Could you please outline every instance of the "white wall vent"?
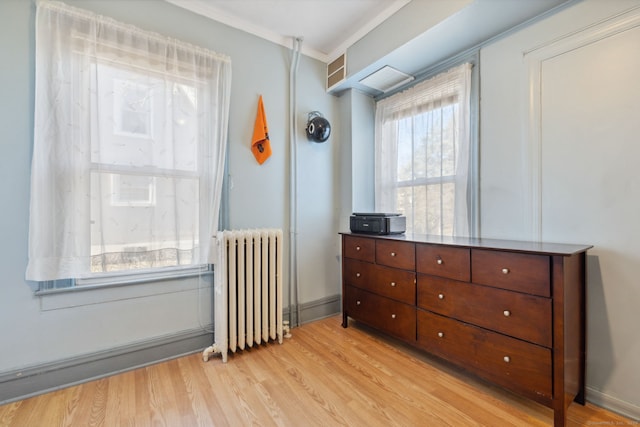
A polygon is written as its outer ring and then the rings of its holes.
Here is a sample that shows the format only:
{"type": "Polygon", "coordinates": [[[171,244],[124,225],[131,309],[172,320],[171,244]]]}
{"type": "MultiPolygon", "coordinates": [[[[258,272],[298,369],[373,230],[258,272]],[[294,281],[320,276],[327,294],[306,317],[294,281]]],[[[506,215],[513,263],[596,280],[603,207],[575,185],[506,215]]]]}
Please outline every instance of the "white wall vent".
{"type": "Polygon", "coordinates": [[[360,80],[359,82],[364,85],[382,92],[385,93],[412,81],[414,77],[408,74],[402,72],[390,66],[385,66],[360,80]]]}

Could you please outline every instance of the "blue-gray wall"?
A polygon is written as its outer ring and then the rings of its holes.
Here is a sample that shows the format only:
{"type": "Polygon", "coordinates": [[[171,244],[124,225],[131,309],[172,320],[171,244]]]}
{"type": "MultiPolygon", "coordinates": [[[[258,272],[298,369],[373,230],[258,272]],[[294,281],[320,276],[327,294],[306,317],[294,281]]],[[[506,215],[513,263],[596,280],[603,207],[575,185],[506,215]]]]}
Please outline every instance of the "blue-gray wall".
{"type": "MultiPolygon", "coordinates": [[[[1,0],[0,5],[0,51],[2,55],[0,113],[1,144],[0,149],[0,192],[3,202],[0,218],[2,245],[0,249],[0,342],[0,384],[20,375],[38,373],[45,366],[72,366],[75,360],[84,360],[96,354],[110,355],[113,349],[140,349],[146,344],[168,343],[190,337],[190,346],[204,345],[211,337],[211,279],[207,277],[38,297],[34,295],[35,285],[24,280],[27,258],[30,164],[33,143],[34,51],[35,2],[27,0],[1,0]]],[[[233,228],[274,227],[283,229],[285,236],[289,235],[289,84],[290,50],[184,10],[161,0],[108,1],[104,0],[68,0],[70,4],[228,55],[233,62],[229,138],[229,179],[228,226],[233,228]],[[263,95],[274,155],[260,167],[253,157],[249,147],[259,94],[263,95]]],[[[337,311],[339,298],[339,264],[336,256],[338,239],[336,198],[339,175],[335,163],[340,123],[336,113],[337,98],[326,93],[324,86],[325,64],[303,56],[298,69],[298,157],[299,219],[298,250],[300,285],[299,301],[302,305],[329,300],[330,310],[337,311]],[[315,144],[306,140],[304,129],[308,111],[320,110],[332,123],[335,132],[326,144],[315,144]]],[[[285,261],[285,285],[288,281],[288,269],[285,261]]],[[[316,308],[310,316],[323,313],[316,308]]],[[[12,397],[0,394],[0,401],[12,397]]],[[[289,298],[285,288],[285,305],[289,298]]]]}
{"type": "MultiPolygon", "coordinates": [[[[531,182],[537,180],[541,190],[539,229],[545,240],[595,244],[590,260],[587,375],[588,399],[639,419],[640,411],[637,388],[640,374],[637,356],[640,343],[633,327],[638,323],[638,267],[637,222],[606,222],[607,205],[576,212],[582,228],[574,234],[555,219],[554,201],[582,206],[593,192],[576,173],[566,175],[571,179],[556,179],[556,169],[548,170],[543,162],[535,177],[537,163],[528,144],[536,128],[529,110],[542,111],[545,122],[563,120],[547,103],[531,99],[532,68],[525,62],[545,52],[551,56],[557,44],[589,36],[601,27],[613,31],[624,16],[635,30],[620,31],[622,36],[637,41],[640,0],[583,0],[530,26],[492,41],[480,49],[481,119],[480,167],[481,235],[485,237],[535,239],[531,182]],[[554,198],[560,188],[567,197],[554,198]]],[[[29,0],[0,0],[0,83],[1,175],[0,192],[3,202],[0,225],[3,245],[0,249],[0,402],[9,376],[37,371],[31,367],[70,365],[76,358],[91,363],[93,354],[108,356],[113,349],[132,349],[183,340],[195,345],[211,322],[210,281],[167,282],[43,298],[36,297],[24,279],[27,252],[29,181],[33,120],[34,4],[29,0]]],[[[70,3],[232,56],[233,66],[229,156],[230,185],[228,215],[230,227],[280,227],[289,233],[288,80],[291,51],[157,0],[103,1],[75,0],[70,3]],[[263,94],[275,155],[261,167],[256,164],[248,148],[258,95],[263,94]]],[[[364,94],[348,90],[339,99],[326,94],[323,86],[325,65],[303,56],[299,69],[298,132],[299,171],[298,192],[300,302],[309,306],[311,313],[322,313],[317,304],[335,307],[339,291],[339,242],[336,232],[346,229],[350,211],[372,209],[372,160],[366,147],[373,149],[373,101],[364,94]],[[302,135],[307,112],[319,109],[333,124],[332,138],[325,144],[308,143],[302,135]]],[[[389,52],[372,53],[370,41],[385,31],[383,25],[360,43],[369,49],[358,53],[356,44],[348,55],[362,67],[389,52]]],[[[628,132],[603,144],[611,152],[626,152],[633,146],[637,132],[628,132]]],[[[620,185],[617,215],[638,210],[637,195],[620,191],[620,185]]],[[[540,89],[555,88],[564,72],[575,72],[564,65],[543,76],[540,89]]],[[[546,133],[540,139],[543,152],[562,150],[567,141],[557,138],[545,139],[546,133]]],[[[589,153],[576,153],[562,162],[573,170],[592,158],[589,153]]],[[[622,168],[616,171],[617,184],[638,183],[637,173],[622,168]]],[[[629,109],[620,124],[637,124],[637,107],[629,109]]],[[[608,170],[599,164],[588,175],[607,177],[608,170]]],[[[639,50],[630,48],[621,56],[636,60],[639,50]]],[[[562,58],[572,59],[569,48],[562,58]]],[[[611,71],[625,65],[612,63],[611,71]]],[[[581,130],[589,133],[590,122],[581,130]]]]}

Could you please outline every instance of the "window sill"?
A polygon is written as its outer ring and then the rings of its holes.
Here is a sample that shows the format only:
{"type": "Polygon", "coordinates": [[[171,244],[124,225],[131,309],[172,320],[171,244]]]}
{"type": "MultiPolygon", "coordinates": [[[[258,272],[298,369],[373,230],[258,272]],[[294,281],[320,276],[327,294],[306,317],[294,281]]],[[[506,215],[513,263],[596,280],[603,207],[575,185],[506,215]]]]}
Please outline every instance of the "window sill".
{"type": "Polygon", "coordinates": [[[41,311],[47,311],[140,298],[180,292],[190,291],[212,287],[213,281],[213,270],[208,268],[190,268],[141,274],[116,276],[112,275],[98,278],[82,279],[82,284],[65,288],[35,291],[35,295],[40,298],[41,311]]]}

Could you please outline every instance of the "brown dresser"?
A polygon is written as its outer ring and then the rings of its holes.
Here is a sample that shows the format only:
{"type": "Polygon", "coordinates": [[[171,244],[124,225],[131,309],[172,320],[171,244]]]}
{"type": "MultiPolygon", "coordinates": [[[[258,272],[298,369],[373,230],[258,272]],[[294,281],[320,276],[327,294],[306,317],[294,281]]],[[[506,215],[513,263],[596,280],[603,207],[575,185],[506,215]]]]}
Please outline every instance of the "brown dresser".
{"type": "Polygon", "coordinates": [[[342,242],[343,326],[347,327],[349,317],[366,324],[460,366],[473,374],[554,409],[554,426],[565,426],[567,408],[574,400],[584,405],[585,343],[585,302],[586,252],[591,246],[427,236],[377,236],[343,233],[342,242]]]}

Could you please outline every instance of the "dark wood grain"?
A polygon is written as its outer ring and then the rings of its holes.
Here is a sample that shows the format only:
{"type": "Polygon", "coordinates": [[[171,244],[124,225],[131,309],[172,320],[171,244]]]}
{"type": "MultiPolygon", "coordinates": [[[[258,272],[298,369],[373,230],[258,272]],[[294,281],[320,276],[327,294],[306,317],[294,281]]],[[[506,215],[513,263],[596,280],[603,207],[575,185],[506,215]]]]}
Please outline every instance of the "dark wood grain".
{"type": "Polygon", "coordinates": [[[547,405],[551,402],[552,392],[551,351],[547,348],[515,339],[426,311],[418,309],[418,342],[421,347],[448,360],[452,360],[471,372],[511,390],[525,395],[547,405]]]}
{"type": "Polygon", "coordinates": [[[547,297],[551,296],[551,287],[550,280],[551,274],[550,257],[545,255],[525,254],[491,250],[471,250],[471,256],[472,282],[480,284],[547,297]]]}
{"type": "Polygon", "coordinates": [[[345,283],[408,304],[415,305],[416,285],[416,277],[415,273],[411,271],[399,270],[351,259],[346,258],[344,262],[344,274],[343,279],[345,283]]]}
{"type": "Polygon", "coordinates": [[[517,292],[513,292],[470,283],[450,280],[419,274],[418,279],[417,299],[419,307],[466,322],[470,323],[520,339],[548,347],[552,347],[552,299],[517,292]]]}
{"type": "Polygon", "coordinates": [[[355,236],[345,239],[343,243],[343,252],[346,257],[370,262],[374,262],[375,258],[375,241],[370,239],[355,236]]]}
{"type": "Polygon", "coordinates": [[[468,248],[453,247],[438,245],[419,244],[416,246],[417,266],[417,272],[448,278],[456,280],[466,281],[470,280],[471,273],[470,266],[470,252],[468,248]]]}
{"type": "Polygon", "coordinates": [[[416,333],[415,312],[415,305],[406,304],[387,298],[385,298],[373,293],[349,286],[347,285],[345,299],[346,303],[345,307],[348,315],[376,328],[389,333],[396,337],[406,341],[415,342],[416,333]]]}
{"type": "Polygon", "coordinates": [[[411,243],[401,242],[396,241],[378,240],[376,243],[376,263],[378,264],[406,270],[415,270],[415,245],[411,243]]]}
{"type": "MultiPolygon", "coordinates": [[[[422,236],[389,236],[361,237],[346,232],[343,236],[343,246],[353,246],[354,239],[366,239],[375,242],[375,262],[369,265],[368,282],[359,284],[362,288],[348,286],[352,279],[343,279],[343,326],[347,326],[349,317],[354,318],[456,364],[473,374],[553,408],[555,427],[566,426],[568,409],[573,402],[585,404],[585,318],[586,252],[591,246],[422,236]],[[406,299],[402,299],[405,307],[415,309],[412,323],[409,310],[402,314],[402,322],[387,323],[388,316],[397,317],[399,300],[378,284],[399,281],[410,270],[417,275],[415,307],[406,299]]],[[[343,258],[343,274],[350,274],[349,254],[345,250],[343,258]]]]}
{"type": "Polygon", "coordinates": [[[343,264],[343,281],[347,284],[363,288],[369,287],[374,275],[374,266],[373,264],[355,259],[346,258],[343,264]]]}

